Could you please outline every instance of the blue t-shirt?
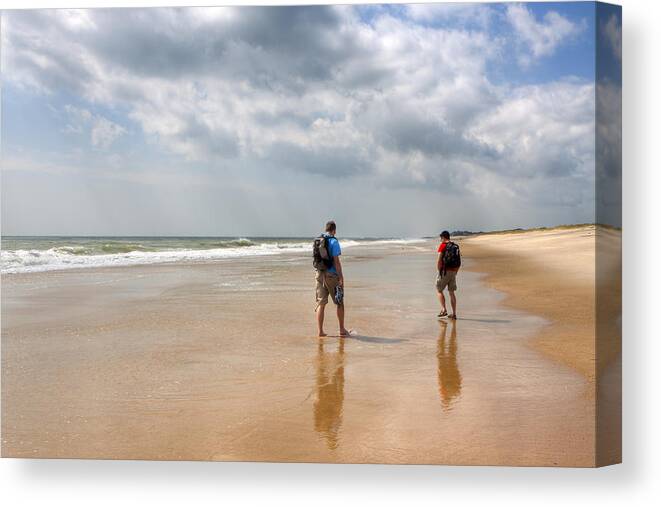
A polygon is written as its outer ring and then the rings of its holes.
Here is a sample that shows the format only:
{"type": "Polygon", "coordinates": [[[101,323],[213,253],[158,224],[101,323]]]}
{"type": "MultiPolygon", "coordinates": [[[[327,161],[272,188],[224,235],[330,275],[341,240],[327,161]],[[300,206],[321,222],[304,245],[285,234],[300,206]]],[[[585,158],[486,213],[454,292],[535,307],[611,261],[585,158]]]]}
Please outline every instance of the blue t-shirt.
{"type": "Polygon", "coordinates": [[[331,273],[337,274],[337,269],[336,271],[334,259],[341,254],[341,249],[339,241],[334,237],[330,236],[328,243],[329,253],[333,259],[333,264],[327,271],[331,273]]]}

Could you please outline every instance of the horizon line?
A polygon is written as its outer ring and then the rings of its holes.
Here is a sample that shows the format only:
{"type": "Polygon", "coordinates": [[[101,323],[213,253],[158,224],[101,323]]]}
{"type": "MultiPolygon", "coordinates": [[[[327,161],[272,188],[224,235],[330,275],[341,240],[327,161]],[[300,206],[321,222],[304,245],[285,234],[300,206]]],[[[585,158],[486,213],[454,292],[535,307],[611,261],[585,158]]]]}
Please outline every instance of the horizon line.
{"type": "MultiPolygon", "coordinates": [[[[43,235],[35,234],[11,234],[5,235],[0,233],[0,238],[184,238],[188,239],[207,238],[239,238],[282,239],[290,238],[293,239],[299,239],[312,238],[317,236],[311,235],[296,236],[288,235],[142,235],[138,234],[124,235],[119,235],[115,234],[109,235],[96,234],[92,235],[76,234],[47,234],[43,235]]],[[[524,231],[544,230],[594,226],[599,226],[617,229],[621,229],[621,227],[594,222],[591,223],[559,224],[552,226],[516,227],[503,229],[483,230],[457,229],[451,232],[453,235],[462,235],[457,233],[482,234],[524,231]]],[[[411,236],[339,236],[349,239],[426,239],[439,237],[437,232],[433,235],[411,236]]]]}

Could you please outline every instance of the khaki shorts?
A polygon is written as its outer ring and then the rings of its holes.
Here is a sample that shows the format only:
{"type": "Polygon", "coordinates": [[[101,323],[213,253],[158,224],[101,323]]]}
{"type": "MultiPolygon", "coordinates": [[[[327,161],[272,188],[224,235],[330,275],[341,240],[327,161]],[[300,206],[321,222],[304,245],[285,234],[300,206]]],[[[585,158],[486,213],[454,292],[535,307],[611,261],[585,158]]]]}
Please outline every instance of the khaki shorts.
{"type": "Polygon", "coordinates": [[[335,290],[339,283],[339,278],[337,274],[326,272],[322,272],[318,271],[316,275],[316,299],[317,307],[321,305],[327,305],[330,293],[330,295],[334,303],[337,304],[335,300],[335,290]]]}
{"type": "Polygon", "coordinates": [[[449,291],[457,291],[457,286],[456,281],[457,271],[452,271],[448,270],[444,275],[438,274],[436,281],[436,288],[439,293],[443,291],[447,287],[449,291]]]}

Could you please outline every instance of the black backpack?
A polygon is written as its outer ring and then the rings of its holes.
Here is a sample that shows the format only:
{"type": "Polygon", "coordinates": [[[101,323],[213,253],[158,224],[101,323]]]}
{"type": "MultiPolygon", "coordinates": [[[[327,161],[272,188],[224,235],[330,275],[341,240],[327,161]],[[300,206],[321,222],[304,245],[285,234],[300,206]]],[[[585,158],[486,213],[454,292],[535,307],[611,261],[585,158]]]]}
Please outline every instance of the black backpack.
{"type": "Polygon", "coordinates": [[[459,246],[453,242],[448,242],[443,252],[443,268],[445,272],[448,268],[453,269],[458,269],[461,265],[461,259],[459,246]]]}
{"type": "Polygon", "coordinates": [[[333,266],[333,260],[330,254],[329,247],[329,236],[323,235],[316,238],[313,243],[313,267],[319,271],[325,271],[333,266]]]}

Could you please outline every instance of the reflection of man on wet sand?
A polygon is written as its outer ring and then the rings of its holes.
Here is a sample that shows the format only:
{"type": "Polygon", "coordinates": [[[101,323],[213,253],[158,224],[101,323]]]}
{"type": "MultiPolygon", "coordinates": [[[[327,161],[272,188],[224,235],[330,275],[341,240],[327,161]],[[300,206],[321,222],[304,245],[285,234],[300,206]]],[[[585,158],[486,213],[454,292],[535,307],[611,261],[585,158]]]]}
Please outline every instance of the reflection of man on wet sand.
{"type": "Polygon", "coordinates": [[[316,382],[317,398],[314,404],[314,427],[325,439],[329,449],[337,449],[339,441],[339,432],[342,421],[342,417],[344,394],[344,339],[340,338],[337,352],[325,352],[323,341],[320,341],[318,349],[316,382]]]}
{"type": "Polygon", "coordinates": [[[445,321],[440,321],[440,334],[437,348],[438,370],[438,377],[439,391],[444,408],[450,408],[454,398],[459,396],[461,389],[461,377],[457,362],[457,350],[456,321],[452,320],[449,343],[446,344],[446,338],[448,323],[445,321]]]}

